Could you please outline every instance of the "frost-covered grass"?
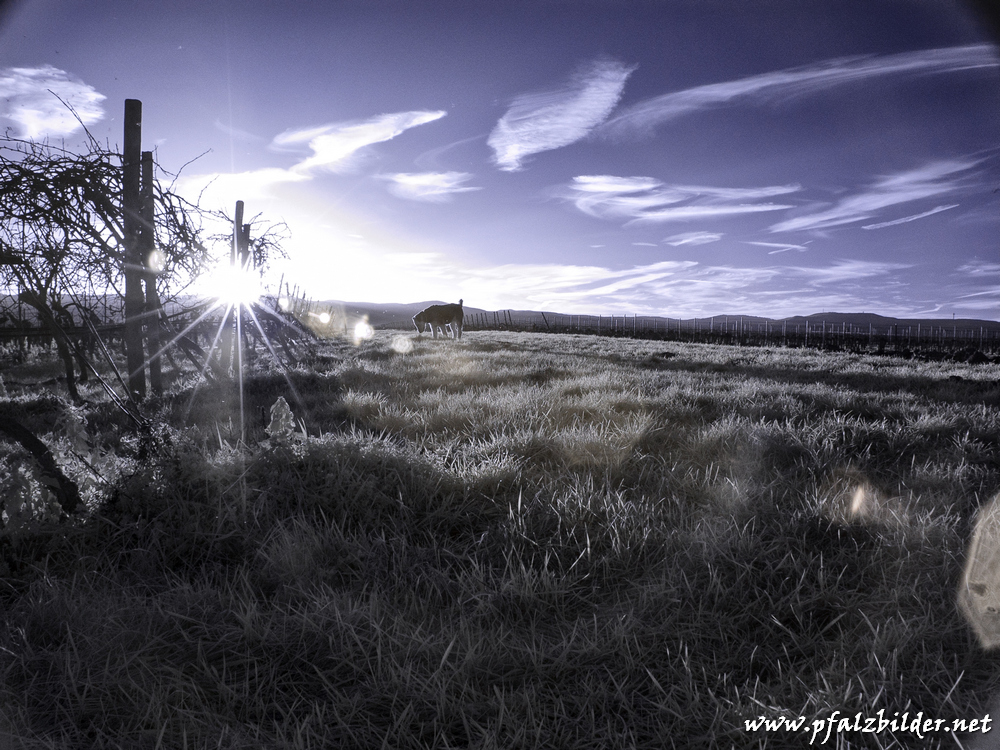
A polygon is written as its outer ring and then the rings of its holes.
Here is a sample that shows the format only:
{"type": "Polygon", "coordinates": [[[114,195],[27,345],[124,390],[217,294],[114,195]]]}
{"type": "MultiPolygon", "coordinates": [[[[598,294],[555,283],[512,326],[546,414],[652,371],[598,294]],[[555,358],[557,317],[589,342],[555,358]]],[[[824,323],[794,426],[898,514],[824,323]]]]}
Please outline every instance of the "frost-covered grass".
{"type": "MultiPolygon", "coordinates": [[[[244,395],[245,433],[241,441],[234,389],[179,386],[160,408],[164,427],[144,445],[100,402],[87,414],[92,449],[105,463],[101,508],[86,520],[2,541],[8,571],[0,580],[0,719],[30,747],[417,748],[808,747],[809,732],[747,732],[745,719],[915,712],[934,719],[979,718],[1000,683],[1000,659],[981,650],[955,608],[955,596],[974,512],[1000,489],[1000,366],[910,362],[886,357],[635,341],[585,336],[482,332],[457,342],[423,339],[406,354],[387,332],[357,347],[332,341],[309,366],[290,373],[293,390],[278,370],[249,375],[244,395]],[[270,407],[280,395],[292,407],[296,427],[268,434],[270,407]]],[[[23,418],[54,443],[69,440],[54,398],[36,399],[9,387],[23,418]]],[[[841,735],[840,747],[955,746],[950,733],[919,740],[907,732],[841,735]]]]}

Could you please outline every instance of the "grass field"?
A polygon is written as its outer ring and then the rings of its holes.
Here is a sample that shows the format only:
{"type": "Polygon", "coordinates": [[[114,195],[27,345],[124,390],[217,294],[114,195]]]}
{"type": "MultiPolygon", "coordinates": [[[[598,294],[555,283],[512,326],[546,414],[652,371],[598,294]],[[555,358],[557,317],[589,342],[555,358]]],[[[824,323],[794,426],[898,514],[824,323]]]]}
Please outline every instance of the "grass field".
{"type": "MultiPolygon", "coordinates": [[[[243,438],[234,386],[200,386],[181,375],[155,412],[160,428],[142,440],[90,385],[85,434],[62,400],[18,384],[46,376],[38,361],[6,369],[7,406],[54,447],[80,479],[93,511],[82,522],[34,523],[0,537],[0,721],[29,748],[721,748],[822,746],[813,722],[840,715],[878,718],[981,719],[1000,684],[1000,657],[982,650],[954,604],[976,509],[1000,491],[1000,367],[799,350],[687,345],[586,336],[480,332],[455,343],[381,331],[360,346],[328,341],[286,380],[280,369],[261,367],[245,376],[243,438]],[[267,433],[271,407],[281,395],[291,407],[297,426],[267,433]],[[747,720],[802,717],[800,731],[748,729],[747,720]]],[[[879,732],[833,731],[828,747],[958,747],[950,731],[919,737],[898,725],[879,732]]],[[[23,455],[10,451],[0,469],[0,491],[38,494],[23,455]]]]}

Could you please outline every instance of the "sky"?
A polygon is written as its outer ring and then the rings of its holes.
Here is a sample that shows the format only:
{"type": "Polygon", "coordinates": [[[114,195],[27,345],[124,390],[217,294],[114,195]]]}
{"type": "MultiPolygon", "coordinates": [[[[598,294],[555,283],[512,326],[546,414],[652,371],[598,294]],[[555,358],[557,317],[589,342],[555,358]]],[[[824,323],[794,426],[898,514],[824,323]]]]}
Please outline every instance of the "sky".
{"type": "Polygon", "coordinates": [[[125,98],[143,102],[143,144],[168,171],[179,172],[177,191],[232,214],[236,199],[245,201],[247,216],[288,225],[287,260],[274,263],[264,279],[273,286],[282,275],[313,298],[374,302],[458,301],[476,307],[687,317],[744,314],[777,318],[823,312],[872,312],[897,317],[1000,318],[1000,48],[972,9],[954,0],[510,0],[155,2],[144,0],[9,0],[0,7],[0,126],[21,137],[78,140],[82,129],[53,94],[71,103],[96,138],[120,146],[125,98]]]}

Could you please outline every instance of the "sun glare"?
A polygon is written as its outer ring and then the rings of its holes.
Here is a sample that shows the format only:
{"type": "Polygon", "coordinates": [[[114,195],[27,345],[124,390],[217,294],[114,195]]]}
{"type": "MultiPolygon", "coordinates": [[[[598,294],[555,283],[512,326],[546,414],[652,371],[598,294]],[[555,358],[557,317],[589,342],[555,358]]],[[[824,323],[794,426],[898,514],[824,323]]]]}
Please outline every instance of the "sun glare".
{"type": "Polygon", "coordinates": [[[220,302],[227,305],[239,305],[246,306],[260,298],[262,291],[259,277],[254,272],[235,266],[223,265],[216,269],[209,278],[206,284],[208,294],[219,298],[220,302]]]}

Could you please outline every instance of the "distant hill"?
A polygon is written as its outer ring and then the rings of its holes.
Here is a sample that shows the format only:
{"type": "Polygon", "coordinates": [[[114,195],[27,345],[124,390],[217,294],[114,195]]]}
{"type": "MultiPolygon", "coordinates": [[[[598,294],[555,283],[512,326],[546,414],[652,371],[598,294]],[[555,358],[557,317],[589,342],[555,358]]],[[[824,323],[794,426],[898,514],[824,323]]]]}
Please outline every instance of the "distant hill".
{"type": "MultiPolygon", "coordinates": [[[[749,315],[720,315],[681,319],[684,326],[707,327],[712,323],[716,326],[742,321],[742,325],[757,326],[767,324],[773,325],[804,326],[807,322],[811,327],[825,324],[839,327],[844,324],[860,329],[886,329],[896,326],[968,330],[981,328],[986,331],[1000,331],[1000,321],[964,318],[960,319],[942,318],[894,318],[871,313],[849,313],[830,311],[778,319],[749,315]]],[[[439,299],[407,303],[379,303],[327,300],[313,302],[314,306],[338,309],[349,318],[367,318],[370,325],[376,328],[412,328],[412,318],[416,313],[433,304],[446,304],[439,299]]],[[[532,323],[544,328],[546,319],[550,323],[558,320],[563,325],[568,318],[596,321],[599,316],[570,314],[556,312],[507,308],[506,312],[519,324],[532,323]]],[[[0,313],[18,310],[16,299],[9,295],[0,294],[0,313]]],[[[464,305],[466,316],[479,315],[492,320],[495,311],[464,305]]],[[[640,316],[639,320],[656,321],[663,325],[676,324],[679,318],[671,316],[640,316]]],[[[179,301],[183,304],[193,304],[194,299],[186,297],[179,301]]],[[[28,306],[22,306],[24,312],[30,314],[28,306]]],[[[633,317],[616,315],[618,319],[633,317]]],[[[92,296],[88,302],[97,303],[92,296]]],[[[612,316],[604,315],[605,321],[612,316]]]]}

